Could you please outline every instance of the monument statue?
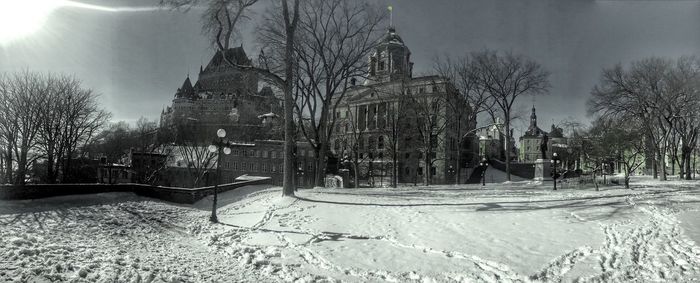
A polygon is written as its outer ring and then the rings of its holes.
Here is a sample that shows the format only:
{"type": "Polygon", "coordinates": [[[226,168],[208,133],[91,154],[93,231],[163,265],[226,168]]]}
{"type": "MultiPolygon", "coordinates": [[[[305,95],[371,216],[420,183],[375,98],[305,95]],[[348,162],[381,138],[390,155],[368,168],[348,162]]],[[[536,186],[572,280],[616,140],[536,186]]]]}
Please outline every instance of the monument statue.
{"type": "Polygon", "coordinates": [[[541,158],[544,159],[548,158],[546,156],[548,140],[549,139],[546,133],[544,133],[541,141],[540,148],[542,156],[541,158]]]}

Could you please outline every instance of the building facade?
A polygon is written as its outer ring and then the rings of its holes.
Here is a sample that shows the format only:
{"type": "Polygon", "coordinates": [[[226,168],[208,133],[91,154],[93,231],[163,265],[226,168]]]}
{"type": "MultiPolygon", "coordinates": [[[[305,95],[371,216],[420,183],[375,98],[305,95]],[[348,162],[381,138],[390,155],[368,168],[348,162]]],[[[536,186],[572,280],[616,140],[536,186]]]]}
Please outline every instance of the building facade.
{"type": "Polygon", "coordinates": [[[411,53],[394,28],[390,27],[368,59],[369,66],[366,81],[361,85],[353,84],[339,103],[335,115],[335,127],[331,142],[331,152],[341,160],[341,166],[347,167],[362,180],[366,180],[371,185],[389,185],[391,177],[396,174],[400,183],[424,183],[426,173],[430,183],[453,183],[460,168],[473,165],[477,159],[477,144],[473,141],[463,142],[460,135],[475,127],[475,121],[466,121],[466,115],[458,115],[460,111],[471,111],[467,103],[461,100],[455,88],[444,78],[437,76],[412,77],[413,64],[410,59],[411,53]]]}
{"type": "Polygon", "coordinates": [[[552,124],[551,129],[549,133],[544,131],[538,127],[536,111],[535,107],[533,106],[530,118],[530,124],[526,132],[520,138],[520,162],[534,162],[538,159],[543,159],[542,154],[542,145],[544,140],[546,140],[546,146],[545,159],[551,159],[553,152],[557,152],[560,156],[567,151],[568,143],[567,139],[563,135],[563,129],[552,124]]]}
{"type": "Polygon", "coordinates": [[[262,124],[259,116],[268,113],[282,113],[282,101],[274,93],[270,87],[264,87],[258,91],[259,79],[256,73],[239,68],[236,65],[250,65],[251,61],[241,46],[222,52],[217,52],[205,67],[200,67],[198,79],[193,85],[188,75],[179,89],[175,93],[171,105],[162,110],[160,121],[161,128],[173,128],[185,125],[206,133],[212,135],[220,128],[224,128],[230,133],[236,133],[235,140],[251,141],[256,139],[269,138],[261,128],[262,124]],[[227,63],[224,59],[224,53],[228,60],[235,65],[227,63]]]}

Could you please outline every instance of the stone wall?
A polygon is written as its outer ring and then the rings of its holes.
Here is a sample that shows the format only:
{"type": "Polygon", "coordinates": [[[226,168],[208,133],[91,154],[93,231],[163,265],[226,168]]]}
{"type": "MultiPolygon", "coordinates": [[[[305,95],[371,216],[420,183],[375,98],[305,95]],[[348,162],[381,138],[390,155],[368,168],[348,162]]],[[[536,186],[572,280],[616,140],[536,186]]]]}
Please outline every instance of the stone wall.
{"type": "MultiPolygon", "coordinates": [[[[59,196],[85,194],[91,194],[111,192],[131,192],[140,195],[177,203],[191,204],[196,202],[206,196],[213,194],[214,190],[213,186],[208,187],[194,188],[165,187],[140,184],[39,184],[37,185],[26,185],[22,186],[10,185],[0,185],[0,199],[5,200],[11,200],[34,199],[59,196]]],[[[218,192],[223,192],[249,185],[270,185],[271,178],[262,178],[254,180],[238,181],[233,183],[225,184],[218,187],[218,192]]]]}

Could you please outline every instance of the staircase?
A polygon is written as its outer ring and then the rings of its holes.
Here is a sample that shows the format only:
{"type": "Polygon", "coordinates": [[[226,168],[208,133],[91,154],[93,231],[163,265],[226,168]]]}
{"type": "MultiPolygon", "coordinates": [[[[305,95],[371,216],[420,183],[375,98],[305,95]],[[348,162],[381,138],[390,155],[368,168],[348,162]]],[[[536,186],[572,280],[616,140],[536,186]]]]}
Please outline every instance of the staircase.
{"type": "Polygon", "coordinates": [[[476,166],[472,172],[470,176],[466,181],[465,183],[468,184],[476,184],[481,183],[482,173],[483,172],[485,168],[481,166],[476,166]]]}

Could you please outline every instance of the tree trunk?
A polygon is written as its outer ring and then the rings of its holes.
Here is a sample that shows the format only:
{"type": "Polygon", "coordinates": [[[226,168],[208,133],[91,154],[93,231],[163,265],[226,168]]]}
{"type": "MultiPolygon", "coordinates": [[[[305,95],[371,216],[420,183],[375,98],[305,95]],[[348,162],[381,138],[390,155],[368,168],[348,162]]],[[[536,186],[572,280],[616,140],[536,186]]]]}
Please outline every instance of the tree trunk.
{"type": "Polygon", "coordinates": [[[461,168],[460,163],[462,151],[462,146],[461,125],[462,127],[461,119],[458,119],[457,133],[456,138],[457,136],[457,157],[456,166],[454,170],[456,176],[454,176],[455,180],[454,181],[455,184],[459,184],[460,180],[461,172],[461,168]]]}
{"type": "Polygon", "coordinates": [[[357,162],[353,162],[354,170],[354,188],[358,188],[359,186],[359,162],[355,161],[357,162]]]}
{"type": "Polygon", "coordinates": [[[667,180],[666,165],[664,157],[665,155],[665,151],[661,151],[661,149],[658,154],[658,159],[659,165],[658,167],[660,171],[661,175],[661,180],[665,181],[667,180]]]}
{"type": "Polygon", "coordinates": [[[597,192],[598,190],[599,192],[599,187],[597,183],[596,176],[596,170],[594,169],[592,173],[593,173],[593,182],[597,192]]]}
{"type": "Polygon", "coordinates": [[[511,136],[510,129],[510,113],[505,112],[505,132],[506,130],[505,136],[506,140],[505,145],[506,146],[505,151],[506,160],[505,161],[506,173],[507,181],[511,181],[511,175],[510,164],[511,156],[510,147],[511,149],[510,140],[511,136]]]}
{"type": "Polygon", "coordinates": [[[693,148],[689,146],[683,146],[683,159],[685,179],[688,180],[692,180],[690,161],[691,163],[691,156],[693,153],[693,148]]]}
{"type": "Polygon", "coordinates": [[[325,186],[324,177],[325,179],[326,157],[327,147],[327,143],[323,142],[318,150],[315,162],[316,163],[315,174],[314,183],[315,181],[315,186],[323,187],[325,186]]]}
{"type": "Polygon", "coordinates": [[[394,152],[392,156],[392,164],[393,162],[392,171],[392,186],[393,188],[397,188],[398,184],[398,177],[399,169],[397,161],[397,154],[399,153],[394,150],[394,152]]]}
{"type": "Polygon", "coordinates": [[[5,164],[6,168],[5,177],[5,183],[12,183],[13,178],[13,174],[12,161],[13,161],[11,147],[8,143],[8,145],[7,150],[5,154],[5,164]]]}
{"type": "Polygon", "coordinates": [[[295,1],[294,14],[292,22],[290,24],[289,10],[287,0],[282,2],[286,36],[285,45],[285,78],[284,93],[285,141],[284,146],[285,150],[284,165],[283,196],[294,196],[295,186],[294,181],[295,173],[294,157],[293,152],[294,148],[295,134],[293,116],[293,99],[292,94],[294,79],[294,38],[296,25],[296,21],[298,17],[298,1],[295,1]]]}
{"type": "MultiPolygon", "coordinates": [[[[652,158],[652,165],[653,179],[658,179],[658,160],[657,162],[656,157],[652,158]]],[[[658,154],[654,153],[652,154],[655,156],[658,154]]]]}

